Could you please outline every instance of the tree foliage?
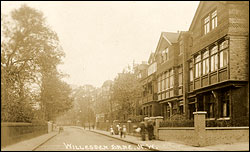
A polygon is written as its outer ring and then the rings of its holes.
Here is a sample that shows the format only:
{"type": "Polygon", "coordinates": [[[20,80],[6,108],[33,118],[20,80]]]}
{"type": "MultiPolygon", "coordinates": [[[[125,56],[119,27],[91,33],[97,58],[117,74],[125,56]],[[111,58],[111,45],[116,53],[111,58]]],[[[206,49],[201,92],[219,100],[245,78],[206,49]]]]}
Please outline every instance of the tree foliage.
{"type": "Polygon", "coordinates": [[[133,115],[135,113],[136,107],[136,103],[140,97],[141,95],[142,88],[137,78],[135,73],[131,70],[130,69],[126,70],[123,70],[123,72],[118,74],[117,78],[114,80],[114,84],[112,88],[112,99],[114,102],[114,106],[115,106],[117,110],[116,114],[120,120],[121,119],[128,118],[129,115],[133,115]]]}
{"type": "MultiPolygon", "coordinates": [[[[43,107],[42,112],[44,112],[45,107],[53,107],[56,112],[63,111],[62,109],[68,109],[68,106],[62,106],[70,103],[69,94],[70,96],[70,90],[68,85],[60,80],[60,75],[57,71],[56,66],[61,63],[61,59],[64,55],[62,48],[60,46],[58,36],[47,24],[42,12],[36,10],[25,5],[23,5],[19,8],[12,11],[10,16],[1,14],[1,96],[2,114],[1,121],[20,121],[24,122],[33,120],[37,111],[34,107],[38,102],[43,107]],[[52,101],[54,105],[50,105],[52,101]],[[49,98],[51,100],[45,100],[49,98]]],[[[47,111],[45,117],[51,117],[51,113],[47,111]]]]}

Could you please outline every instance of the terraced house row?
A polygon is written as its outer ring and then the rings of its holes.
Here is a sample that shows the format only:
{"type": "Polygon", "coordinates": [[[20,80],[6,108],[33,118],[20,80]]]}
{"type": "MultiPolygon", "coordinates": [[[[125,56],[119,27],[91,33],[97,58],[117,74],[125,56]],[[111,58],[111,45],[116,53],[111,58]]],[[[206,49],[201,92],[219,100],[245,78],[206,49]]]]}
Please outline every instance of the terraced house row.
{"type": "Polygon", "coordinates": [[[155,52],[150,54],[146,68],[141,71],[144,75],[140,80],[144,90],[142,93],[141,106],[142,104],[141,114],[145,116],[162,116],[167,119],[176,114],[181,114],[185,116],[189,119],[193,119],[193,112],[198,111],[207,111],[206,119],[211,120],[234,120],[243,118],[249,116],[249,1],[241,1],[202,1],[199,5],[188,31],[183,31],[175,33],[169,32],[162,32],[155,52]]]}

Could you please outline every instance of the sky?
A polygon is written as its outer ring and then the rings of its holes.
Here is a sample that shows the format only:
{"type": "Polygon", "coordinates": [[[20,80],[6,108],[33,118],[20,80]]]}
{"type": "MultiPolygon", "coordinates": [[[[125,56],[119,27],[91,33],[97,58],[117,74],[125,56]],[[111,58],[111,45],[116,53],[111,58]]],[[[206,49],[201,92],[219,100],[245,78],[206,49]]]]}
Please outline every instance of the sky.
{"type": "Polygon", "coordinates": [[[68,83],[72,85],[81,85],[90,84],[96,87],[101,87],[105,80],[114,80],[118,73],[122,71],[127,65],[132,65],[133,61],[140,63],[143,61],[147,61],[151,52],[155,52],[160,36],[161,32],[167,32],[188,31],[199,3],[199,1],[1,1],[1,13],[7,14],[12,10],[18,8],[23,4],[27,5],[43,12],[51,28],[57,33],[66,56],[63,59],[63,64],[59,65],[57,69],[70,76],[63,79],[68,83]]]}

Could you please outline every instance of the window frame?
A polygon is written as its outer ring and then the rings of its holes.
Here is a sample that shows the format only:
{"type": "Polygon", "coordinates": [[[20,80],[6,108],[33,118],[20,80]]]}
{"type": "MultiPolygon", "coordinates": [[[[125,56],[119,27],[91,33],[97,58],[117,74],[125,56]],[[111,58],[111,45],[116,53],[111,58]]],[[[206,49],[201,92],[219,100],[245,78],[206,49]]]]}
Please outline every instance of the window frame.
{"type": "Polygon", "coordinates": [[[219,61],[218,54],[218,46],[216,43],[215,45],[211,47],[210,52],[210,58],[209,56],[210,60],[210,72],[214,72],[218,70],[218,64],[219,66],[218,59],[219,61]],[[217,48],[216,51],[213,51],[213,48],[217,48]]]}
{"type": "Polygon", "coordinates": [[[210,50],[206,49],[204,50],[203,50],[201,54],[202,54],[202,75],[207,75],[208,74],[210,70],[209,61],[209,51],[210,50]],[[206,55],[204,58],[204,54],[206,53],[206,55]]]}
{"type": "Polygon", "coordinates": [[[193,61],[192,58],[189,62],[189,82],[193,82],[194,78],[194,73],[193,69],[194,69],[193,65],[193,61]],[[191,75],[192,73],[192,77],[191,75]]]}
{"type": "Polygon", "coordinates": [[[202,35],[206,35],[207,34],[213,30],[218,26],[218,12],[216,7],[215,9],[214,9],[205,16],[202,20],[202,24],[203,28],[202,35]]]}
{"type": "Polygon", "coordinates": [[[228,59],[229,55],[229,40],[225,40],[225,38],[223,41],[219,43],[219,47],[218,51],[219,55],[219,69],[226,68],[228,66],[229,58],[228,59]],[[221,47],[224,42],[225,42],[226,46],[222,48],[221,47]],[[223,61],[225,61],[225,57],[224,52],[226,55],[226,63],[223,61]],[[222,54],[222,59],[221,57],[222,54]],[[222,63],[222,67],[221,65],[222,63]]]}
{"type": "Polygon", "coordinates": [[[202,62],[201,58],[201,54],[199,52],[194,58],[195,64],[194,62],[195,74],[195,79],[201,77],[201,71],[202,73],[201,68],[201,62],[202,62]],[[198,62],[197,60],[198,57],[198,62]]]}

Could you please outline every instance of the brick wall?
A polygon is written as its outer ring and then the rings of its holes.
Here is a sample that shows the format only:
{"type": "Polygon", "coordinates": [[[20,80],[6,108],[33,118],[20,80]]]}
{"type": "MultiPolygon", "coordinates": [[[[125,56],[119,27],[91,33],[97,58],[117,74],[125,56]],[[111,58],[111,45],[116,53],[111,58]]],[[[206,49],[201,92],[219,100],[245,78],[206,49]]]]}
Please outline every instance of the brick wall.
{"type": "Polygon", "coordinates": [[[206,128],[206,145],[224,144],[228,144],[240,142],[249,142],[249,128],[247,127],[212,127],[210,128],[206,128]]]}
{"type": "Polygon", "coordinates": [[[21,141],[24,140],[38,136],[43,134],[48,133],[48,125],[46,124],[40,124],[22,123],[1,123],[1,148],[21,141]]]}
{"type": "Polygon", "coordinates": [[[192,142],[196,139],[195,134],[194,127],[186,127],[172,128],[162,127],[158,129],[159,134],[159,138],[160,140],[169,141],[177,142],[178,143],[192,145],[196,143],[192,142]]]}
{"type": "Polygon", "coordinates": [[[233,80],[244,80],[248,81],[249,79],[249,44],[248,37],[244,36],[230,36],[230,40],[229,57],[230,75],[230,79],[233,80]]]}

